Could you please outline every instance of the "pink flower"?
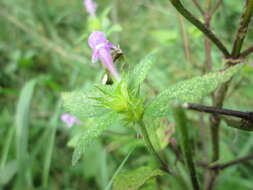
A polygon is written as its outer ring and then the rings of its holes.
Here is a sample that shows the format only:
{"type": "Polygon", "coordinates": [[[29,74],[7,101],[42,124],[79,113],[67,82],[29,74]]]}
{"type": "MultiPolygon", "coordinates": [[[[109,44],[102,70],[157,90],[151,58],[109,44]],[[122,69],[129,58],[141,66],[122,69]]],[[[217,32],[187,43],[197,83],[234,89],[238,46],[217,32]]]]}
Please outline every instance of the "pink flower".
{"type": "Polygon", "coordinates": [[[110,50],[116,47],[106,39],[106,37],[104,33],[100,31],[95,31],[89,36],[88,41],[88,43],[90,47],[93,51],[92,56],[92,62],[94,63],[100,60],[104,66],[108,69],[112,76],[118,81],[122,80],[121,79],[120,76],[117,71],[113,63],[113,61],[110,50]]]}
{"type": "Polygon", "coordinates": [[[84,0],[84,5],[86,9],[86,10],[90,15],[91,16],[95,16],[96,12],[97,5],[94,1],[93,3],[93,0],[84,0]]]}
{"type": "Polygon", "coordinates": [[[81,121],[79,120],[74,116],[70,114],[66,113],[64,113],[63,115],[62,113],[61,120],[70,128],[75,124],[81,124],[81,121]]]}

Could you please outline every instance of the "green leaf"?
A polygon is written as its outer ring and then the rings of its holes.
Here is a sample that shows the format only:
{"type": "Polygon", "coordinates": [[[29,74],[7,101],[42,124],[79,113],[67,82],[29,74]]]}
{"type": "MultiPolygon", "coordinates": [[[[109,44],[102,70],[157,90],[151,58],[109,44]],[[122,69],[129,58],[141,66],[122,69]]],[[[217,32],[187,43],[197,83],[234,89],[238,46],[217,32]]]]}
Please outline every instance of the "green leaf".
{"type": "Polygon", "coordinates": [[[73,154],[72,160],[72,164],[75,165],[77,161],[81,158],[81,156],[85,151],[86,147],[91,144],[93,140],[101,135],[103,131],[110,127],[119,117],[119,116],[117,113],[113,112],[109,112],[100,117],[94,119],[93,121],[94,125],[90,125],[88,128],[80,138],[78,143],[73,154]]]}
{"type": "Polygon", "coordinates": [[[131,171],[119,174],[115,179],[113,186],[113,190],[137,190],[147,183],[149,180],[157,176],[161,176],[164,174],[161,170],[157,169],[153,169],[149,167],[142,167],[131,171]]]}
{"type": "Polygon", "coordinates": [[[72,92],[63,93],[62,95],[63,103],[63,105],[66,110],[66,111],[75,116],[79,119],[81,120],[85,118],[94,117],[102,115],[107,111],[106,109],[98,106],[96,106],[96,101],[94,100],[84,92],[82,91],[74,91],[72,92]]]}
{"type": "Polygon", "coordinates": [[[153,190],[158,189],[156,180],[155,179],[151,179],[147,181],[146,184],[141,187],[140,190],[153,190]]]}
{"type": "MultiPolygon", "coordinates": [[[[8,133],[7,133],[5,138],[3,139],[5,139],[5,143],[4,143],[2,152],[1,156],[1,160],[0,167],[1,168],[5,167],[6,161],[7,163],[9,153],[11,148],[11,146],[14,140],[13,140],[16,130],[15,132],[15,127],[11,126],[12,127],[8,128],[8,133]]],[[[5,115],[2,114],[2,118],[5,118],[5,115]]]]}
{"type": "Polygon", "coordinates": [[[14,160],[9,162],[4,166],[6,167],[0,168],[0,186],[3,186],[9,183],[10,181],[14,176],[17,172],[18,166],[18,164],[16,160],[14,160]]]}
{"type": "Polygon", "coordinates": [[[130,73],[129,80],[130,87],[133,89],[137,89],[139,86],[145,79],[148,73],[151,68],[152,64],[155,62],[156,54],[157,53],[152,53],[148,55],[134,68],[133,72],[130,73]]]}
{"type": "Polygon", "coordinates": [[[53,114],[49,123],[49,133],[48,137],[47,142],[45,142],[46,147],[47,147],[46,151],[44,151],[44,163],[42,173],[42,185],[44,188],[48,187],[49,176],[51,163],[52,161],[52,157],[54,150],[56,131],[58,125],[60,112],[61,108],[61,103],[60,105],[59,100],[55,108],[54,114],[53,114]]]}
{"type": "Polygon", "coordinates": [[[29,130],[29,123],[30,107],[33,96],[33,91],[34,93],[35,86],[38,80],[36,79],[32,79],[25,84],[21,91],[18,102],[17,107],[15,118],[16,134],[16,151],[18,166],[18,176],[19,180],[22,185],[30,185],[31,177],[29,167],[26,166],[30,164],[26,161],[29,156],[28,150],[29,130]]]}
{"type": "Polygon", "coordinates": [[[227,81],[242,67],[239,65],[230,68],[223,72],[215,72],[193,78],[192,79],[180,82],[174,85],[161,93],[148,104],[144,113],[151,116],[159,117],[166,116],[170,109],[169,103],[174,100],[184,103],[185,102],[193,102],[207,95],[216,89],[218,86],[227,81]]]}
{"type": "Polygon", "coordinates": [[[226,123],[228,127],[235,128],[241,130],[249,131],[253,131],[253,123],[249,121],[241,119],[235,118],[237,119],[233,118],[224,116],[222,118],[225,123],[226,123]]]}
{"type": "Polygon", "coordinates": [[[100,84],[96,84],[95,87],[98,91],[99,94],[107,95],[112,96],[115,89],[116,89],[117,85],[113,84],[114,85],[106,85],[100,84]]]}
{"type": "Polygon", "coordinates": [[[163,149],[167,147],[167,146],[170,142],[171,136],[173,135],[175,128],[174,130],[174,125],[171,124],[159,118],[155,119],[153,117],[149,117],[148,121],[147,119],[146,122],[147,130],[151,141],[153,145],[157,152],[159,152],[163,149]]]}

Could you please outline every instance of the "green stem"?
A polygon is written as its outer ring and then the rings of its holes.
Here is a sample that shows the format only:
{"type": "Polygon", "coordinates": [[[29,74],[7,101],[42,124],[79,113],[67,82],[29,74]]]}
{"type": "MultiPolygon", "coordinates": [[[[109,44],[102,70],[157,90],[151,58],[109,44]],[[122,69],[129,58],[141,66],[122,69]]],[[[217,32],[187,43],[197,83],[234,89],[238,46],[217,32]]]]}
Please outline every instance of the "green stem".
{"type": "Polygon", "coordinates": [[[172,4],[177,10],[179,12],[189,21],[194,25],[201,31],[216,45],[226,58],[229,57],[230,57],[230,55],[227,49],[223,44],[210,29],[209,29],[195,17],[186,9],[184,7],[180,1],[181,0],[170,0],[172,4]]]}
{"type": "Polygon", "coordinates": [[[168,166],[163,160],[160,156],[158,152],[155,149],[151,141],[149,136],[144,122],[142,121],[144,120],[140,120],[138,123],[140,127],[142,135],[147,146],[150,151],[156,158],[158,160],[162,166],[162,170],[163,170],[168,173],[171,174],[171,172],[168,167],[168,166]]]}
{"type": "Polygon", "coordinates": [[[194,190],[199,190],[199,186],[196,173],[194,162],[193,163],[192,151],[191,142],[190,144],[189,137],[187,127],[187,121],[186,116],[182,108],[177,106],[174,110],[174,114],[177,126],[179,131],[180,137],[181,146],[185,157],[186,163],[187,166],[190,174],[192,185],[194,190]]]}
{"type": "MultiPolygon", "coordinates": [[[[219,157],[219,127],[221,120],[219,116],[215,115],[214,115],[210,117],[211,126],[210,124],[212,142],[212,149],[213,151],[212,162],[218,161],[219,157]]],[[[228,89],[228,84],[229,86],[230,81],[229,81],[225,83],[219,88],[217,95],[216,93],[213,98],[214,106],[214,107],[221,108],[223,107],[223,103],[225,98],[225,95],[228,89]]]]}
{"type": "Polygon", "coordinates": [[[233,58],[238,58],[240,56],[240,52],[245,38],[247,33],[249,24],[252,16],[253,14],[253,0],[247,0],[245,6],[244,11],[241,17],[241,21],[238,28],[235,41],[234,41],[232,53],[233,58]]]}

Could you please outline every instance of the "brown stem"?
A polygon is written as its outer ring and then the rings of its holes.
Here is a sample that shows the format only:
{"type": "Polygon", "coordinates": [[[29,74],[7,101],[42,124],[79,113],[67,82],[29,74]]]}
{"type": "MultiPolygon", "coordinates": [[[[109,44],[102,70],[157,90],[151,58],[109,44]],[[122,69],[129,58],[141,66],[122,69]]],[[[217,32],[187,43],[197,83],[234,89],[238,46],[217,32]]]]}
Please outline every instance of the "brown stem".
{"type": "MultiPolygon", "coordinates": [[[[239,55],[242,45],[244,39],[246,35],[248,29],[248,25],[253,12],[253,0],[247,0],[244,11],[242,15],[240,24],[238,29],[237,36],[237,37],[234,43],[232,53],[232,57],[235,58],[239,55]]],[[[214,107],[222,108],[223,103],[230,81],[229,81],[225,83],[218,89],[218,90],[214,98],[214,107]]],[[[219,134],[218,129],[219,131],[220,118],[215,115],[211,117],[211,129],[214,131],[213,138],[219,141],[219,134]]],[[[213,160],[214,161],[218,160],[219,156],[219,149],[218,147],[214,147],[215,153],[214,151],[213,160]]],[[[216,142],[214,142],[213,146],[216,146],[220,144],[216,142]]]]}
{"type": "Polygon", "coordinates": [[[178,12],[180,12],[182,16],[183,16],[190,22],[194,25],[208,37],[217,47],[223,54],[226,58],[231,56],[227,49],[220,40],[221,39],[217,38],[215,34],[210,30],[194,16],[184,7],[180,1],[181,0],[170,0],[170,1],[175,8],[176,8],[178,12]]]}
{"type": "MultiPolygon", "coordinates": [[[[241,19],[233,46],[232,52],[231,55],[232,59],[236,59],[239,57],[240,53],[248,28],[253,11],[253,0],[247,0],[245,6],[241,19]]],[[[221,120],[219,116],[215,115],[214,115],[210,117],[211,125],[211,130],[213,146],[213,154],[212,161],[214,162],[218,161],[219,157],[219,130],[220,122],[221,120]]],[[[213,102],[214,107],[216,107],[221,108],[227,92],[230,81],[224,83],[217,91],[214,97],[213,102]]],[[[210,181],[207,184],[206,189],[208,190],[212,190],[219,172],[219,170],[215,170],[211,175],[210,181]]],[[[231,65],[230,62],[228,62],[228,65],[231,65]]]]}
{"type": "Polygon", "coordinates": [[[216,170],[218,169],[219,170],[225,169],[229,167],[240,163],[249,161],[249,160],[253,159],[253,154],[249,155],[248,155],[244,157],[228,162],[227,163],[219,164],[212,166],[208,167],[211,169],[216,170]]]}
{"type": "MultiPolygon", "coordinates": [[[[205,56],[205,66],[203,72],[204,73],[210,72],[212,69],[212,45],[210,40],[206,37],[204,38],[205,56]]],[[[206,1],[206,11],[204,14],[204,18],[206,27],[210,28],[211,18],[212,20],[212,15],[209,13],[211,9],[211,0],[207,0],[209,1],[206,1]]],[[[209,172],[207,169],[205,172],[204,170],[204,187],[208,181],[210,177],[209,172]]],[[[206,140],[205,138],[204,140],[202,136],[202,139],[204,150],[207,158],[208,152],[207,148],[208,146],[206,140]]],[[[202,134],[204,131],[206,135],[207,132],[207,129],[204,127],[202,127],[202,134]]],[[[202,119],[201,121],[203,122],[203,113],[200,118],[202,119]]],[[[206,138],[208,137],[203,137],[206,138]]]]}
{"type": "Polygon", "coordinates": [[[200,12],[203,16],[204,15],[204,11],[197,0],[192,0],[194,4],[200,12]]]}
{"type": "MultiPolygon", "coordinates": [[[[204,73],[210,72],[212,69],[212,58],[211,53],[212,49],[211,42],[206,36],[204,40],[205,52],[206,57],[205,62],[204,73]]],[[[210,13],[205,13],[205,23],[206,27],[210,28],[211,16],[208,14],[210,13]]]]}
{"type": "Polygon", "coordinates": [[[253,46],[250,47],[242,52],[240,55],[241,58],[245,58],[246,57],[253,52],[253,46]]]}
{"type": "Polygon", "coordinates": [[[187,32],[185,28],[185,26],[183,18],[179,13],[178,15],[179,22],[180,24],[180,28],[182,35],[183,40],[183,44],[186,60],[189,60],[187,61],[191,62],[191,53],[188,37],[187,32]]]}
{"type": "Polygon", "coordinates": [[[211,17],[218,9],[221,5],[223,1],[224,0],[218,0],[218,1],[214,7],[210,12],[211,17]]]}
{"type": "MultiPolygon", "coordinates": [[[[220,140],[220,131],[219,131],[221,119],[218,115],[212,115],[210,118],[210,128],[211,132],[212,148],[212,154],[213,152],[212,158],[212,162],[214,162],[218,161],[220,152],[219,142],[220,140]]],[[[216,107],[220,108],[223,106],[223,102],[225,98],[225,97],[228,87],[230,81],[229,81],[225,83],[218,89],[218,91],[213,97],[213,103],[214,107],[216,107]]],[[[205,188],[207,190],[212,190],[214,187],[217,177],[219,174],[219,170],[215,170],[210,173],[209,176],[208,180],[206,181],[205,188]]]]}
{"type": "Polygon", "coordinates": [[[253,154],[252,154],[245,156],[238,159],[233,160],[226,163],[221,164],[217,164],[209,165],[208,163],[204,162],[198,162],[196,163],[198,166],[206,168],[212,170],[222,170],[235,165],[238,164],[249,161],[249,160],[253,159],[253,154]]]}
{"type": "MultiPolygon", "coordinates": [[[[211,131],[212,139],[215,140],[211,142],[213,142],[213,153],[212,162],[214,162],[218,160],[219,158],[219,127],[221,119],[217,115],[213,115],[210,117],[211,127],[211,131]]],[[[213,106],[218,108],[222,108],[225,97],[229,84],[230,81],[224,83],[219,89],[217,93],[214,95],[213,100],[213,106]]]]}
{"type": "Polygon", "coordinates": [[[243,13],[241,17],[241,21],[238,28],[235,41],[234,41],[232,53],[233,58],[237,58],[239,57],[242,46],[247,33],[249,24],[253,13],[253,0],[247,0],[245,6],[243,13]]]}
{"type": "Polygon", "coordinates": [[[218,114],[231,116],[240,118],[251,121],[253,122],[253,112],[245,112],[234,110],[228,109],[224,109],[210,106],[206,106],[197,104],[188,103],[187,105],[186,103],[186,108],[192,110],[208,113],[214,114],[218,114]]]}

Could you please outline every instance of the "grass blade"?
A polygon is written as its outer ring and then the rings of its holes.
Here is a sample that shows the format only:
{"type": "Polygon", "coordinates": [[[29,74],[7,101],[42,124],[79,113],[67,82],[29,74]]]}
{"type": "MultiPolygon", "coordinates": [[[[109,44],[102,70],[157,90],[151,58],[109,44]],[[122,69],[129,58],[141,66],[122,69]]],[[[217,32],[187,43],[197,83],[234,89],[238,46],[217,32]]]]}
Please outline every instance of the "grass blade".
{"type": "Polygon", "coordinates": [[[0,169],[3,169],[5,166],[8,156],[10,147],[11,147],[11,143],[12,143],[15,132],[15,128],[14,127],[10,127],[12,128],[9,128],[8,134],[5,142],[6,142],[3,149],[2,156],[1,160],[0,169]]]}
{"type": "Polygon", "coordinates": [[[30,176],[28,160],[29,156],[27,148],[28,144],[28,136],[29,116],[30,106],[34,90],[37,80],[33,79],[29,81],[25,84],[25,85],[21,91],[18,102],[17,107],[15,119],[16,133],[16,153],[18,164],[18,179],[21,186],[22,187],[32,186],[31,185],[31,176],[30,176]]]}
{"type": "Polygon", "coordinates": [[[58,103],[55,110],[54,115],[53,115],[49,124],[50,128],[50,135],[47,140],[48,143],[45,144],[47,144],[46,148],[47,147],[45,155],[44,165],[42,175],[42,183],[44,188],[46,188],[48,186],[48,182],[50,167],[54,145],[55,139],[56,129],[59,117],[61,104],[59,103],[58,103]]]}
{"type": "Polygon", "coordinates": [[[129,152],[122,162],[121,163],[120,165],[113,175],[111,179],[107,185],[105,189],[106,190],[110,190],[111,188],[111,184],[112,186],[113,181],[118,174],[121,170],[125,164],[132,153],[134,151],[135,147],[133,149],[129,151],[129,152]]]}

